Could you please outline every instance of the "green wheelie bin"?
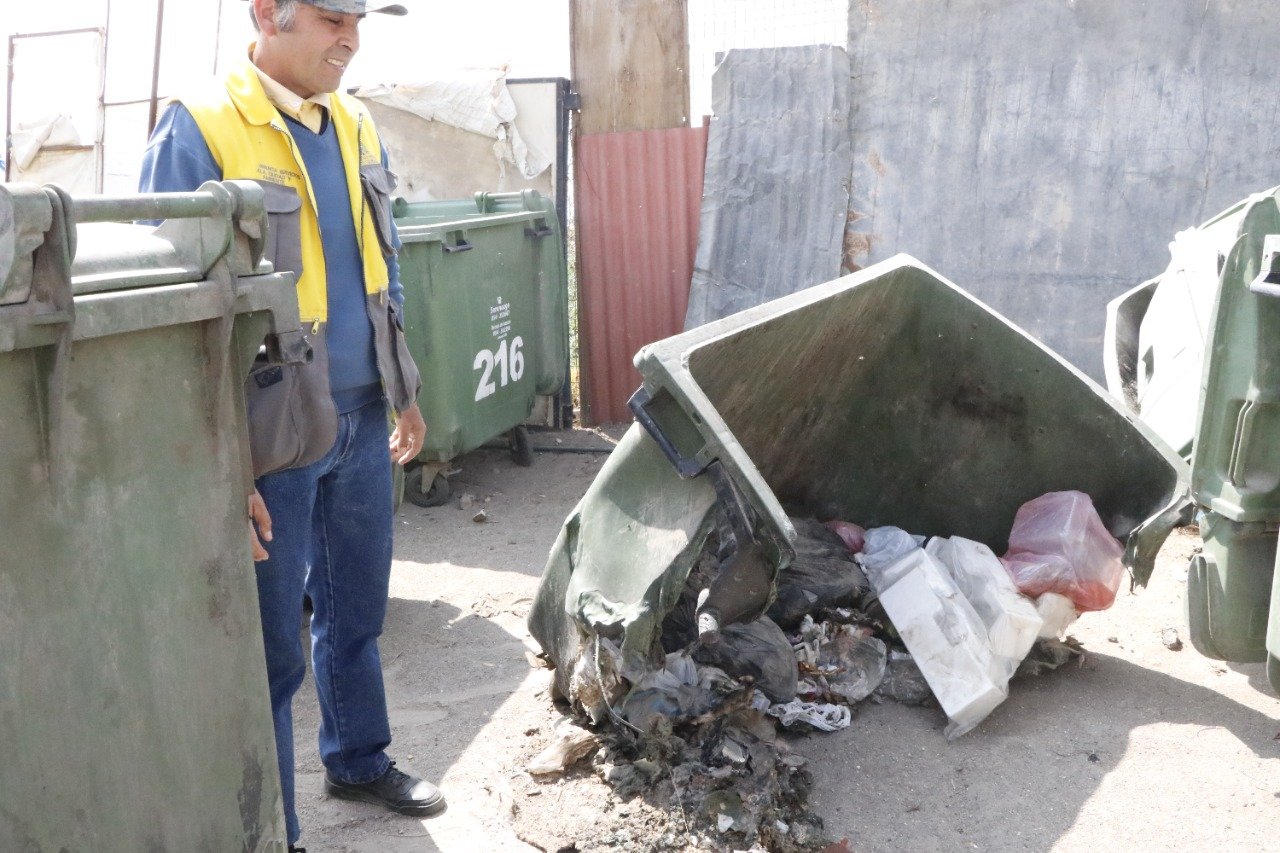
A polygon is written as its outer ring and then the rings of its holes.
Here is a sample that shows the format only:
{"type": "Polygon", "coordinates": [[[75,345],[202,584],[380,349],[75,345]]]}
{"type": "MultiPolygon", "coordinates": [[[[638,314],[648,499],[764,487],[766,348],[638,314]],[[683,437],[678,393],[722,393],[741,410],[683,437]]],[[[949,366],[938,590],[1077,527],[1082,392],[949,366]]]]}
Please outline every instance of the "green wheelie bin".
{"type": "Polygon", "coordinates": [[[1273,191],[1255,195],[1246,200],[1239,238],[1224,258],[1208,336],[1191,475],[1192,492],[1198,507],[1204,550],[1192,559],[1188,574],[1187,605],[1191,641],[1201,653],[1213,658],[1244,662],[1267,662],[1270,684],[1280,691],[1280,586],[1276,586],[1277,535],[1280,525],[1280,373],[1280,193],[1273,191]]]}
{"type": "Polygon", "coordinates": [[[407,295],[403,317],[406,340],[423,376],[420,407],[429,428],[423,449],[404,474],[404,497],[417,505],[434,506],[448,499],[447,467],[452,459],[506,434],[518,463],[526,465],[533,461],[525,424],[539,395],[556,394],[564,384],[568,353],[567,279],[558,218],[552,201],[531,190],[511,193],[477,193],[474,199],[413,203],[397,199],[392,212],[403,244],[399,255],[400,275],[407,295]]]}
{"type": "Polygon", "coordinates": [[[771,604],[777,572],[795,558],[795,532],[788,514],[902,527],[916,534],[971,537],[1002,553],[1020,505],[1049,491],[1079,490],[1088,494],[1110,532],[1126,545],[1125,558],[1139,584],[1148,581],[1157,551],[1187,505],[1186,464],[1134,414],[1060,357],[927,267],[902,254],[850,276],[819,285],[644,347],[634,359],[644,382],[630,404],[637,419],[566,522],[550,555],[529,619],[530,631],[555,664],[556,687],[564,697],[598,696],[600,637],[620,644],[622,673],[644,672],[662,627],[720,515],[729,519],[734,549],[719,566],[698,612],[721,624],[754,619],[771,604]]]}
{"type": "Polygon", "coordinates": [[[73,199],[52,187],[0,184],[0,466],[5,482],[0,503],[0,850],[285,850],[286,842],[253,565],[247,537],[246,496],[253,487],[242,384],[265,337],[276,359],[304,359],[308,349],[299,321],[292,274],[277,274],[261,259],[266,220],[260,186],[229,181],[184,194],[73,199]],[[132,221],[167,219],[156,229],[132,221]]]}

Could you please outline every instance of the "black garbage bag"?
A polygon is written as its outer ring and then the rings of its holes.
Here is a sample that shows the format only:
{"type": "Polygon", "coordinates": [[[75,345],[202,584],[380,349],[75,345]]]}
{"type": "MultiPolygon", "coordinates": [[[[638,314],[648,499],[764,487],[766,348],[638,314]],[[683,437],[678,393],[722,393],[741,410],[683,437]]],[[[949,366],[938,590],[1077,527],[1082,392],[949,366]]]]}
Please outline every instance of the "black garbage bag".
{"type": "Polygon", "coordinates": [[[858,607],[869,589],[868,581],[847,547],[837,534],[815,519],[794,518],[790,519],[797,532],[796,557],[793,563],[778,575],[776,599],[767,612],[768,617],[785,630],[794,630],[806,615],[823,608],[858,607]]]}
{"type": "Polygon", "coordinates": [[[766,616],[747,623],[734,623],[722,628],[717,642],[696,645],[691,656],[698,663],[717,667],[735,678],[751,677],[756,685],[773,703],[788,703],[796,697],[798,669],[794,650],[779,626],[766,616]]]}

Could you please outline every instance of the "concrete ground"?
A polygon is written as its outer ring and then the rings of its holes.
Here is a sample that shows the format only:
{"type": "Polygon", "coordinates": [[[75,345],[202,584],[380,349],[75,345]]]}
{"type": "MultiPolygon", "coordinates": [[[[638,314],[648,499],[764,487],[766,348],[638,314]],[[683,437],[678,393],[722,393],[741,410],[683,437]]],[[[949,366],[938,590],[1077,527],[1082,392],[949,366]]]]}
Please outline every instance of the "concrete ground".
{"type": "MultiPolygon", "coordinates": [[[[793,746],[809,758],[815,784],[812,805],[836,840],[847,836],[851,850],[1278,850],[1280,845],[1280,706],[1260,667],[1205,660],[1189,645],[1182,608],[1186,560],[1198,543],[1193,533],[1179,533],[1164,547],[1150,588],[1121,596],[1111,611],[1083,616],[1072,630],[1089,652],[1086,660],[1041,677],[1014,681],[1009,699],[979,728],[949,745],[939,709],[867,704],[845,732],[798,737],[793,746]],[[1176,627],[1186,645],[1173,652],[1160,639],[1164,628],[1176,627]]],[[[604,462],[603,454],[539,453],[532,468],[517,468],[504,451],[483,449],[459,460],[453,493],[472,495],[473,505],[424,509],[407,504],[400,510],[389,616],[382,646],[396,760],[441,783],[451,804],[441,816],[419,821],[324,797],[315,737],[318,715],[309,681],[296,699],[299,805],[305,844],[310,851],[535,851],[521,836],[548,848],[606,849],[598,841],[610,825],[627,826],[625,849],[647,850],[644,833],[634,831],[642,804],[620,802],[591,774],[550,782],[534,781],[522,768],[548,742],[557,714],[546,693],[550,673],[530,666],[525,653],[537,649],[523,624],[548,551],[563,521],[604,462]],[[483,508],[487,521],[471,520],[483,508]]],[[[605,445],[602,435],[576,431],[535,434],[535,445],[559,448],[605,445]]]]}

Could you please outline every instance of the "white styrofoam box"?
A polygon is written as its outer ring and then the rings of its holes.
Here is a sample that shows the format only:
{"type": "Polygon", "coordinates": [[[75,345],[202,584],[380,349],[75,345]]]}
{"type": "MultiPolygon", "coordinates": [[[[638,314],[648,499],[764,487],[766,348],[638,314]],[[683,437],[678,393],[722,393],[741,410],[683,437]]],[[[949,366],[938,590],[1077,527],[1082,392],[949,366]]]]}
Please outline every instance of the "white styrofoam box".
{"type": "Polygon", "coordinates": [[[1051,639],[1061,637],[1066,630],[1080,615],[1073,602],[1065,596],[1052,592],[1047,592],[1040,595],[1036,600],[1036,608],[1042,619],[1042,626],[1038,635],[1043,638],[1051,639]]]}
{"type": "Polygon", "coordinates": [[[921,548],[915,548],[878,577],[895,579],[883,588],[876,586],[880,602],[951,722],[946,731],[947,738],[958,737],[980,723],[1007,695],[1007,675],[1002,676],[1006,662],[993,654],[985,625],[945,570],[921,548]]]}
{"type": "Polygon", "coordinates": [[[933,537],[924,549],[945,567],[960,590],[970,602],[986,626],[993,652],[1016,663],[1024,659],[1037,638],[1043,622],[1034,602],[1020,593],[1008,572],[995,554],[985,544],[959,537],[933,537]]]}

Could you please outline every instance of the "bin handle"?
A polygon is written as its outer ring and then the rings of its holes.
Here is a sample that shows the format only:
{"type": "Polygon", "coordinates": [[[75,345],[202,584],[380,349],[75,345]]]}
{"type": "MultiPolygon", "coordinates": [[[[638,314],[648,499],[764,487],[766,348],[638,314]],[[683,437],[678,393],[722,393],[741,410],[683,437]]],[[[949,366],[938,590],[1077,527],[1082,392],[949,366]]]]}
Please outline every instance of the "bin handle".
{"type": "Polygon", "coordinates": [[[441,243],[444,253],[450,254],[463,252],[472,250],[475,247],[466,239],[464,231],[455,231],[446,235],[446,240],[441,243]],[[455,240],[450,244],[449,239],[455,240]]]}
{"type": "Polygon", "coordinates": [[[628,406],[636,419],[660,448],[681,477],[686,479],[701,475],[707,466],[695,458],[684,457],[647,409],[652,400],[652,396],[647,389],[642,386],[629,398],[628,406]]]}
{"type": "Polygon", "coordinates": [[[544,238],[553,234],[553,230],[542,218],[534,221],[533,226],[525,228],[524,232],[527,237],[536,238],[544,238]]]}
{"type": "Polygon", "coordinates": [[[1263,249],[1259,274],[1250,282],[1249,287],[1250,292],[1258,296],[1280,297],[1280,235],[1269,234],[1264,237],[1263,249]]]}
{"type": "Polygon", "coordinates": [[[658,445],[681,477],[687,479],[705,474],[711,481],[718,500],[725,510],[732,529],[740,547],[755,540],[755,525],[745,499],[718,458],[704,464],[693,458],[683,456],[646,407],[652,400],[652,395],[642,386],[629,398],[628,405],[638,421],[658,445]]]}

